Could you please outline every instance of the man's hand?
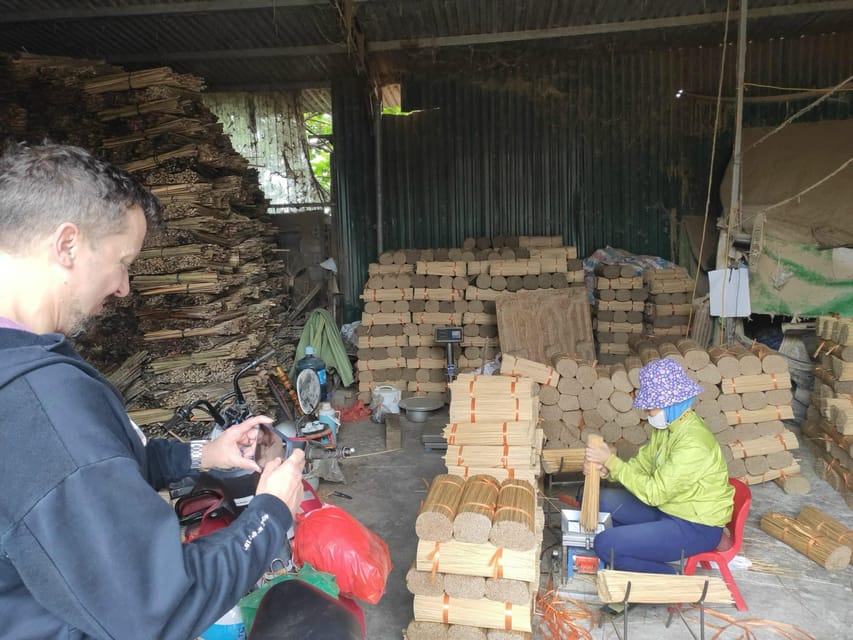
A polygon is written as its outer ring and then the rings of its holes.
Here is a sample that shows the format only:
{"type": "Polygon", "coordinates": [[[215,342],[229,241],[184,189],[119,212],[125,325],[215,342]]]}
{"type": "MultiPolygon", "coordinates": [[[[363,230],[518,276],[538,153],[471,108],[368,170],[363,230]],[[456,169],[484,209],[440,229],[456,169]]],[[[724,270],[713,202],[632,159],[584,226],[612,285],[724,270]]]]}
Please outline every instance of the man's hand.
{"type": "Polygon", "coordinates": [[[225,429],[219,436],[205,445],[202,450],[202,468],[207,469],[211,468],[224,469],[238,468],[256,472],[262,471],[254,460],[255,446],[258,435],[258,424],[272,424],[274,420],[265,416],[255,416],[243,422],[225,429]]]}
{"type": "Polygon", "coordinates": [[[291,455],[284,461],[280,458],[273,459],[265,465],[257,486],[256,495],[265,494],[270,494],[280,499],[287,505],[294,517],[304,494],[302,482],[302,472],[304,465],[304,452],[295,448],[291,455]]]}

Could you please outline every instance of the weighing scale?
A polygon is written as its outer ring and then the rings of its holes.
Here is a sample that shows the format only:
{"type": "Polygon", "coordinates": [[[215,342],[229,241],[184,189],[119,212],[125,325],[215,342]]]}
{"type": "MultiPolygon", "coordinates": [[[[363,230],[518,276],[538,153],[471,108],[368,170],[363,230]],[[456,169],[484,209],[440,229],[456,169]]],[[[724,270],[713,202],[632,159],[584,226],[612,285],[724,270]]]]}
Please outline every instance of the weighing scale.
{"type": "Polygon", "coordinates": [[[448,382],[452,382],[455,376],[455,363],[453,355],[453,344],[460,344],[463,340],[463,328],[456,326],[437,326],[434,330],[434,341],[439,344],[446,344],[446,365],[448,378],[448,382]]]}

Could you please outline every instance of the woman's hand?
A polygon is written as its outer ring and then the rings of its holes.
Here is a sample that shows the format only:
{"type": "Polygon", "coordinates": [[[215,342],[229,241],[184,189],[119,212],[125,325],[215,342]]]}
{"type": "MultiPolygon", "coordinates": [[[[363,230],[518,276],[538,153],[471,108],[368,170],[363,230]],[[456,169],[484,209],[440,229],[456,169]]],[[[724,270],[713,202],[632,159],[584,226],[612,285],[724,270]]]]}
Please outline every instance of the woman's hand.
{"type": "Polygon", "coordinates": [[[598,468],[599,477],[603,479],[607,477],[609,473],[609,471],[607,467],[603,465],[588,461],[584,461],[583,470],[584,475],[588,475],[591,470],[596,467],[598,468]]]}
{"type": "Polygon", "coordinates": [[[205,444],[202,450],[202,468],[207,469],[211,468],[224,469],[238,468],[256,472],[262,471],[254,460],[255,446],[258,435],[258,424],[272,424],[273,420],[266,416],[255,416],[243,422],[225,429],[217,438],[205,444]]]}
{"type": "Polygon", "coordinates": [[[592,444],[594,445],[587,444],[585,451],[585,461],[596,463],[603,466],[612,454],[607,444],[603,442],[599,444],[592,444]]]}

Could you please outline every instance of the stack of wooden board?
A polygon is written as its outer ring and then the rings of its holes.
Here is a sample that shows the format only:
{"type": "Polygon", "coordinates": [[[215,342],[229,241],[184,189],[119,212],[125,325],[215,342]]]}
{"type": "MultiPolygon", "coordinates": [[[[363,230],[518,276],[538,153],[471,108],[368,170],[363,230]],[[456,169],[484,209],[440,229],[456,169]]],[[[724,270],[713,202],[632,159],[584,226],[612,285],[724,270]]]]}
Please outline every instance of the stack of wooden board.
{"type": "Polygon", "coordinates": [[[461,374],[450,386],[451,398],[449,410],[449,422],[444,432],[448,447],[444,458],[449,473],[465,477],[486,473],[501,479],[514,478],[534,482],[540,471],[539,462],[543,433],[538,427],[539,405],[537,394],[539,385],[531,379],[517,376],[488,376],[461,374]]]}
{"type": "Polygon", "coordinates": [[[499,352],[496,299],[506,293],[583,286],[583,269],[574,247],[563,246],[559,237],[522,236],[513,238],[469,239],[458,249],[411,250],[382,253],[377,263],[368,266],[369,277],[361,296],[364,303],[361,325],[356,329],[358,344],[359,398],[370,402],[372,389],[380,385],[393,385],[405,394],[446,396],[446,349],[434,341],[435,328],[441,326],[462,326],[464,339],[454,350],[457,371],[470,371],[493,359],[499,352]]]}
{"type": "Polygon", "coordinates": [[[630,351],[628,345],[629,336],[643,333],[643,318],[644,302],[648,294],[641,276],[633,265],[623,264],[602,264],[595,267],[595,318],[594,323],[595,335],[602,361],[614,361],[613,355],[627,355],[630,351]]]}
{"type": "Polygon", "coordinates": [[[849,505],[853,506],[853,410],[853,318],[838,318],[826,316],[818,318],[817,335],[820,341],[816,354],[817,361],[814,368],[815,378],[806,420],[802,424],[803,433],[817,446],[819,454],[816,464],[818,474],[842,494],[849,505]]]}
{"type": "Polygon", "coordinates": [[[444,474],[434,478],[415,524],[418,543],[415,561],[406,576],[407,587],[414,596],[414,618],[406,631],[407,640],[480,638],[484,640],[529,640],[532,636],[532,622],[535,594],[539,586],[539,570],[544,516],[535,484],[519,479],[500,480],[488,474],[480,474],[464,479],[459,476],[444,474]]]}
{"type": "Polygon", "coordinates": [[[643,278],[649,290],[649,296],[644,308],[645,314],[644,334],[656,336],[670,336],[674,339],[686,336],[692,302],[693,282],[686,270],[680,267],[675,268],[651,269],[644,271],[643,278]]]}

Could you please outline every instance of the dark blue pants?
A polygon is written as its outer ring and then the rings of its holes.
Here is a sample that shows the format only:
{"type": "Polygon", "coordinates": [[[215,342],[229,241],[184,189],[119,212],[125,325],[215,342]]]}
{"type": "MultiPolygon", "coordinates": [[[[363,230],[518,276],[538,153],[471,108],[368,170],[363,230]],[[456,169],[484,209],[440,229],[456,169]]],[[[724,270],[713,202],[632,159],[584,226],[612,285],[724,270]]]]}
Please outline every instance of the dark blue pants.
{"type": "Polygon", "coordinates": [[[668,562],[677,562],[691,555],[716,548],[721,539],[723,528],[694,523],[665,513],[642,502],[625,489],[611,489],[601,488],[600,493],[600,512],[610,512],[613,526],[597,534],[594,540],[594,548],[597,555],[609,566],[613,556],[613,569],[640,572],[676,574],[678,570],[668,562]]]}

